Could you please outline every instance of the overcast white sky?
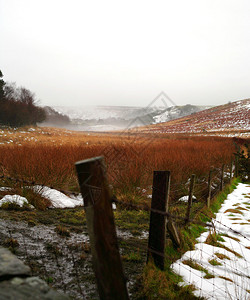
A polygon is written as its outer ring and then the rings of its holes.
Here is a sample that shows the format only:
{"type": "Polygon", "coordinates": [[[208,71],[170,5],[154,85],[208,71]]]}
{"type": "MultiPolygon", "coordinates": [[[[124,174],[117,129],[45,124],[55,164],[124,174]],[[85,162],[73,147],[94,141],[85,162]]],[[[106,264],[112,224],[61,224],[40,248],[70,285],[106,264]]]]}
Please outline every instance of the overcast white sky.
{"type": "Polygon", "coordinates": [[[250,0],[210,0],[134,1],[56,0],[0,0],[0,68],[3,72],[5,81],[14,81],[19,85],[24,86],[34,92],[43,105],[123,105],[146,106],[159,92],[164,91],[178,104],[216,105],[239,99],[250,98],[250,0]]]}

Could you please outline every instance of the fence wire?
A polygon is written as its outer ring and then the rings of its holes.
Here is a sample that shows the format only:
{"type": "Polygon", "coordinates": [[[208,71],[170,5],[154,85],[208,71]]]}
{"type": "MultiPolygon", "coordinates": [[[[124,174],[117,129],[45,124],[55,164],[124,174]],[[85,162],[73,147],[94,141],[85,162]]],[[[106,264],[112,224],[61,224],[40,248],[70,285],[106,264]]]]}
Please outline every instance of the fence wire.
{"type": "MultiPolygon", "coordinates": [[[[19,224],[5,220],[0,223],[0,243],[8,247],[13,251],[29,265],[34,275],[39,275],[49,283],[59,290],[64,292],[71,291],[70,295],[77,299],[98,299],[95,283],[95,279],[92,271],[90,250],[88,245],[89,241],[86,229],[79,233],[72,233],[67,238],[58,236],[53,228],[45,225],[30,227],[26,223],[19,224]]],[[[197,289],[196,295],[201,297],[204,296],[204,285],[208,284],[212,286],[209,290],[209,298],[216,299],[223,295],[232,299],[238,299],[233,297],[230,284],[233,277],[238,279],[239,276],[249,279],[250,275],[247,268],[245,273],[239,271],[235,266],[235,261],[225,260],[223,266],[228,270],[226,276],[222,276],[217,267],[211,265],[211,263],[204,264],[202,259],[203,255],[215,257],[217,252],[210,253],[205,247],[199,248],[200,258],[196,257],[195,262],[205,269],[209,267],[211,274],[207,274],[189,266],[194,264],[194,254],[190,252],[186,263],[183,263],[183,259],[175,262],[174,270],[179,269],[186,270],[189,275],[188,279],[184,273],[185,281],[192,283],[193,278],[200,278],[200,285],[197,289]],[[228,281],[228,288],[220,292],[222,286],[217,284],[218,279],[228,281]],[[210,279],[203,278],[207,275],[210,279]]],[[[131,230],[125,230],[124,229],[117,231],[122,259],[129,264],[125,265],[125,273],[128,279],[128,286],[132,288],[137,276],[131,276],[131,262],[134,262],[136,267],[139,271],[134,275],[139,275],[143,268],[148,250],[147,242],[148,234],[145,232],[137,236],[131,234],[131,230]],[[141,265],[140,269],[137,265],[141,265]]],[[[182,206],[185,212],[186,207],[186,203],[177,201],[182,197],[188,194],[189,188],[187,182],[182,182],[184,183],[171,185],[169,211],[165,212],[151,209],[146,205],[139,205],[120,200],[114,194],[111,200],[115,204],[129,211],[133,210],[151,212],[155,212],[165,217],[174,221],[178,224],[184,224],[186,221],[186,217],[174,212],[174,208],[182,206]]],[[[226,233],[214,224],[217,223],[228,231],[238,235],[247,241],[250,241],[249,237],[204,213],[203,208],[206,201],[207,193],[208,189],[207,184],[207,178],[203,177],[196,181],[194,192],[197,203],[203,203],[202,207],[193,205],[189,224],[197,224],[210,228],[211,232],[216,228],[216,232],[220,234],[226,233]],[[210,221],[205,223],[194,219],[199,211],[210,221]]],[[[35,182],[12,177],[2,174],[0,179],[13,182],[17,184],[33,186],[36,185],[43,187],[46,185],[35,182]]],[[[220,187],[221,169],[214,170],[212,181],[212,198],[219,192],[220,187]]],[[[78,195],[79,193],[56,188],[52,186],[48,186],[67,195],[78,195]]],[[[243,289],[247,290],[246,284],[242,281],[234,283],[239,289],[238,294],[243,289]]],[[[245,246],[241,240],[236,248],[233,242],[229,245],[234,252],[245,246]]],[[[225,184],[231,182],[227,173],[223,180],[225,184]]],[[[242,250],[241,254],[246,264],[250,263],[242,250]]]]}

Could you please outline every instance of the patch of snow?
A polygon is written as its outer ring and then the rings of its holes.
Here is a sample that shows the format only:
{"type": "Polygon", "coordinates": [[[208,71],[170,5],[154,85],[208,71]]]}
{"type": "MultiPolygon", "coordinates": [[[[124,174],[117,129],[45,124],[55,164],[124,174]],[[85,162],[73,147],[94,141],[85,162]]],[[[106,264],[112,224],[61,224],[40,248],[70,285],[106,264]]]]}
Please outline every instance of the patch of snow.
{"type": "Polygon", "coordinates": [[[0,191],[4,191],[3,192],[12,190],[12,188],[8,187],[0,187],[0,191]]]}
{"type": "MultiPolygon", "coordinates": [[[[188,202],[188,200],[189,196],[187,195],[184,196],[179,199],[178,200],[178,201],[183,202],[188,202]]],[[[192,199],[195,200],[196,200],[196,198],[193,194],[192,199]]]]}
{"type": "Polygon", "coordinates": [[[54,189],[52,189],[48,187],[37,185],[33,187],[33,190],[38,193],[43,197],[51,201],[51,208],[73,208],[77,206],[82,206],[83,204],[83,200],[81,196],[79,195],[76,197],[69,197],[64,194],[61,192],[54,189]]]}
{"type": "Polygon", "coordinates": [[[197,241],[198,242],[195,246],[195,250],[186,252],[181,259],[177,260],[171,267],[178,274],[182,276],[185,284],[194,284],[196,288],[195,295],[204,297],[208,299],[249,299],[250,281],[250,262],[248,258],[250,254],[249,242],[250,238],[250,199],[245,196],[250,195],[250,186],[245,184],[239,184],[235,190],[230,194],[227,197],[213,221],[214,229],[217,234],[225,234],[220,242],[224,246],[220,247],[216,247],[205,243],[210,232],[208,231],[201,234],[197,241]],[[209,279],[205,278],[205,272],[194,269],[184,263],[185,260],[191,260],[197,263],[215,277],[209,279]],[[219,264],[217,265],[210,264],[210,261],[215,259],[219,264]],[[216,254],[226,255],[227,258],[219,258],[216,254]],[[238,256],[229,250],[237,252],[241,257],[238,256]],[[237,213],[237,207],[241,207],[238,210],[242,213],[237,213]]]}
{"type": "Polygon", "coordinates": [[[25,206],[23,205],[27,205],[31,208],[33,208],[35,207],[29,204],[27,199],[26,198],[19,195],[15,195],[17,194],[13,195],[6,195],[1,199],[0,200],[0,206],[1,208],[3,204],[8,203],[12,203],[17,205],[21,207],[25,206]]]}

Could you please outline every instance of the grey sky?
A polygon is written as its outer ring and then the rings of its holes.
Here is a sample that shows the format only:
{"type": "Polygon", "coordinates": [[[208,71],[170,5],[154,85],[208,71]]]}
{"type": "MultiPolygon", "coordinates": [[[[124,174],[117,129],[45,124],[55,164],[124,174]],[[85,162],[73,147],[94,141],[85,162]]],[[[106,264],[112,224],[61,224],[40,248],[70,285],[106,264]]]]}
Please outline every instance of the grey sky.
{"type": "Polygon", "coordinates": [[[195,104],[216,105],[239,99],[250,98],[250,0],[202,0],[146,1],[128,0],[124,1],[42,0],[0,0],[0,35],[1,39],[0,56],[0,67],[6,81],[13,81],[35,92],[42,105],[125,105],[146,106],[159,92],[164,91],[178,104],[195,104]]]}

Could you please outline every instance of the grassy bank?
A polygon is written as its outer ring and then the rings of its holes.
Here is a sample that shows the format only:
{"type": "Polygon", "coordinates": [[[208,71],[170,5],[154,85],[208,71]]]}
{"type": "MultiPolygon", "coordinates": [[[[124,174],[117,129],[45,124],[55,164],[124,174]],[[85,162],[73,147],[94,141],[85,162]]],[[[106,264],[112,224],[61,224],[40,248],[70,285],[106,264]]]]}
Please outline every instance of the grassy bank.
{"type": "MultiPolygon", "coordinates": [[[[186,225],[179,223],[178,226],[178,230],[181,240],[181,244],[179,248],[175,248],[171,240],[167,239],[165,254],[165,271],[158,270],[151,261],[145,268],[139,282],[136,299],[178,299],[182,297],[184,299],[201,299],[193,295],[194,286],[190,285],[183,286],[178,284],[182,282],[182,278],[171,271],[171,264],[182,256],[186,251],[193,250],[196,242],[196,238],[200,236],[202,232],[206,231],[205,223],[215,217],[215,213],[220,209],[221,205],[230,193],[236,188],[239,179],[233,179],[232,184],[226,186],[222,192],[221,192],[212,200],[210,208],[204,207],[199,212],[193,219],[195,223],[186,225]]],[[[193,266],[195,269],[197,266],[193,266]]]]}

